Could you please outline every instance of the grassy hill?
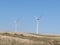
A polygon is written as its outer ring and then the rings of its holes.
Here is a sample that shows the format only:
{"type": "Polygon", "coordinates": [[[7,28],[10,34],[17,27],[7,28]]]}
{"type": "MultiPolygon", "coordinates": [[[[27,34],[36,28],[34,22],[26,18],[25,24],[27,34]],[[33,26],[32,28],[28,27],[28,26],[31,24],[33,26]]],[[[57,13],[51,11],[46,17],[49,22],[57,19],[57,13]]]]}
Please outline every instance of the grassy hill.
{"type": "Polygon", "coordinates": [[[30,33],[32,34],[26,33],[20,33],[8,32],[1,32],[0,35],[0,45],[60,45],[60,36],[56,35],[48,35],[38,34],[34,34],[30,33]]]}

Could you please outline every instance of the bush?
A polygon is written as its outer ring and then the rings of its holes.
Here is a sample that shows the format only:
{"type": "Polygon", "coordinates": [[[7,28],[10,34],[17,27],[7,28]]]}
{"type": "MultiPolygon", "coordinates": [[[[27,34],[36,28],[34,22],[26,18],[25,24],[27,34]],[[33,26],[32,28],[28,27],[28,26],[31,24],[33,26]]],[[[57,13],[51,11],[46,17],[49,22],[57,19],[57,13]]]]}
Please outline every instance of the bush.
{"type": "Polygon", "coordinates": [[[14,35],[19,35],[15,33],[14,33],[14,35]]]}
{"type": "Polygon", "coordinates": [[[19,35],[23,37],[25,35],[21,34],[19,35]]]}
{"type": "Polygon", "coordinates": [[[3,35],[8,35],[6,36],[10,35],[10,34],[6,32],[7,33],[3,33],[3,35]]]}

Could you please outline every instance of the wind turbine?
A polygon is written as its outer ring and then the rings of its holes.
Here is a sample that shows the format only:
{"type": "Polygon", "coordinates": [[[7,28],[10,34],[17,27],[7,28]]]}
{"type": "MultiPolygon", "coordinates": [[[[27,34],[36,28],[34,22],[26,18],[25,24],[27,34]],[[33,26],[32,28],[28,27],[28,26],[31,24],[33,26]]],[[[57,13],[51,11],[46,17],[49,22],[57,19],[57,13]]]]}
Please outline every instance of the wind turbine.
{"type": "Polygon", "coordinates": [[[19,19],[18,17],[15,21],[15,32],[19,31],[18,30],[19,23],[19,19]]]}
{"type": "Polygon", "coordinates": [[[40,33],[39,32],[39,24],[41,16],[39,17],[36,16],[35,19],[36,17],[36,34],[40,33]]]}

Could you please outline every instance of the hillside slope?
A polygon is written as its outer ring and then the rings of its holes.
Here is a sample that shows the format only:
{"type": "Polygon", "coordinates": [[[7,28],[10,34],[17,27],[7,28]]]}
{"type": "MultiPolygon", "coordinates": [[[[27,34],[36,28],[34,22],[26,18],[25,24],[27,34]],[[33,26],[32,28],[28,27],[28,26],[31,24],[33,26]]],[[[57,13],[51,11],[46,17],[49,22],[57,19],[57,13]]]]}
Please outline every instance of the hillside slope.
{"type": "Polygon", "coordinates": [[[60,45],[60,36],[54,35],[48,35],[36,34],[32,34],[24,33],[20,33],[8,32],[2,32],[4,33],[0,33],[0,45],[60,45]]]}

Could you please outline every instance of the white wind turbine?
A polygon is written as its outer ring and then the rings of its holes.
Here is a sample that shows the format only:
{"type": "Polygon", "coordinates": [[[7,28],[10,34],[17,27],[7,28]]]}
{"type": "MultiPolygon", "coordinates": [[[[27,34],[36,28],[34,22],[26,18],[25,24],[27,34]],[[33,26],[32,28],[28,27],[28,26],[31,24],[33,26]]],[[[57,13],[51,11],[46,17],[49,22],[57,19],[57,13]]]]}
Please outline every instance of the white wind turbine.
{"type": "Polygon", "coordinates": [[[18,17],[15,21],[15,32],[19,31],[18,30],[19,23],[19,19],[18,17]]]}
{"type": "Polygon", "coordinates": [[[39,32],[39,24],[41,16],[39,17],[35,16],[36,20],[36,34],[40,33],[39,32]]]}

